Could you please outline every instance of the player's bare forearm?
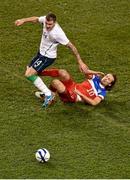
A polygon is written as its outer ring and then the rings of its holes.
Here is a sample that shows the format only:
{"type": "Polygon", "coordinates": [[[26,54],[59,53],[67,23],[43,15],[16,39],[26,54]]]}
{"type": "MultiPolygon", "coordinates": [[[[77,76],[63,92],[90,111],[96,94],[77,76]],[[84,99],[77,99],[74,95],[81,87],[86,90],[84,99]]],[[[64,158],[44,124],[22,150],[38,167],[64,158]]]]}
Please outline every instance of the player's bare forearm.
{"type": "Polygon", "coordinates": [[[68,49],[69,47],[73,53],[76,57],[77,60],[79,64],[83,62],[82,61],[79,53],[78,52],[77,48],[70,42],[67,44],[68,49]]]}
{"type": "Polygon", "coordinates": [[[83,62],[77,49],[70,41],[67,45],[67,48],[68,46],[76,57],[78,64],[79,64],[79,68],[81,72],[86,73],[88,69],[88,66],[83,62]]]}
{"type": "Polygon", "coordinates": [[[19,26],[25,23],[30,22],[34,23],[38,22],[38,17],[34,16],[32,17],[24,18],[16,20],[15,23],[16,26],[19,26]]]}

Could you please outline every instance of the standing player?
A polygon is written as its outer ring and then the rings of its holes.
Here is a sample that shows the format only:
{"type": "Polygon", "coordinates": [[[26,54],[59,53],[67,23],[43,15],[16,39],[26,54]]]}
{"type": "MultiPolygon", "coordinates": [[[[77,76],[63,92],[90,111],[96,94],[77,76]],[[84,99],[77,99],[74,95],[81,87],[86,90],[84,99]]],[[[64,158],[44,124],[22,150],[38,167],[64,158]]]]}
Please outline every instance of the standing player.
{"type": "Polygon", "coordinates": [[[86,73],[87,69],[87,67],[82,60],[76,48],[70,41],[66,36],[64,32],[57,22],[56,23],[56,18],[55,14],[51,13],[50,13],[46,16],[36,17],[32,17],[20,19],[16,20],[15,23],[16,26],[19,26],[25,23],[30,22],[36,23],[38,22],[42,24],[43,25],[43,29],[41,41],[39,50],[36,56],[35,56],[27,67],[25,74],[25,77],[35,85],[41,92],[45,94],[45,100],[43,104],[44,107],[47,107],[49,103],[53,100],[53,96],[51,92],[47,87],[42,80],[38,75],[41,71],[42,71],[47,67],[51,65],[55,60],[57,56],[57,46],[60,44],[64,45],[70,48],[75,56],[79,65],[80,70],[85,73],[86,73]]]}
{"type": "MultiPolygon", "coordinates": [[[[49,69],[42,72],[42,75],[47,76],[55,77],[59,77],[61,79],[54,79],[51,84],[50,89],[54,92],[56,93],[57,92],[60,98],[63,102],[73,102],[73,103],[81,101],[79,102],[82,102],[87,103],[94,106],[98,104],[103,100],[106,95],[106,91],[111,89],[115,83],[116,81],[116,76],[110,73],[110,74],[105,75],[104,76],[102,72],[98,72],[90,70],[88,70],[88,75],[87,73],[88,78],[84,81],[81,83],[77,83],[74,81],[72,79],[70,75],[66,70],[59,69],[49,69]]],[[[36,92],[35,95],[40,98],[42,98],[42,96],[41,92],[36,92]]]]}

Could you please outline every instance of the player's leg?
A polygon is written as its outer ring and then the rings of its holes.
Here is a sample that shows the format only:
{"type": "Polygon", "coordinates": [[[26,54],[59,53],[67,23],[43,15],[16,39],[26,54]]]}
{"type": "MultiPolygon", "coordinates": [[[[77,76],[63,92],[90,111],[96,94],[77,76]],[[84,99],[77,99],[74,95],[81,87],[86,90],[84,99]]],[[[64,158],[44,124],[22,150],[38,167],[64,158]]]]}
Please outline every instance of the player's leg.
{"type": "MultiPolygon", "coordinates": [[[[39,76],[44,76],[57,77],[59,76],[59,70],[55,68],[50,68],[52,69],[45,69],[38,73],[39,76]]],[[[45,97],[44,93],[40,92],[42,91],[37,91],[36,93],[35,91],[35,96],[40,99],[43,100],[45,97]]],[[[49,89],[54,92],[55,91],[56,91],[50,84],[49,89]]]]}
{"type": "Polygon", "coordinates": [[[28,67],[25,73],[25,77],[30,81],[42,92],[47,96],[50,96],[51,94],[51,92],[42,80],[37,74],[37,72],[33,67],[29,67],[29,69],[28,67]]]}
{"type": "Polygon", "coordinates": [[[64,69],[60,69],[59,72],[59,76],[61,80],[66,82],[71,80],[70,74],[64,69]]]}
{"type": "MultiPolygon", "coordinates": [[[[52,81],[52,83],[50,87],[50,88],[53,92],[57,91],[62,101],[67,102],[71,102],[73,101],[68,90],[66,89],[70,89],[71,85],[72,87],[74,83],[75,83],[70,76],[70,75],[66,70],[62,69],[49,69],[42,71],[40,74],[42,73],[43,76],[47,76],[56,77],[60,78],[60,80],[56,80],[52,81]]],[[[41,92],[37,92],[35,93],[36,97],[41,98],[39,99],[43,98],[43,94],[42,96],[41,92]]]]}
{"type": "Polygon", "coordinates": [[[58,79],[55,79],[51,82],[51,86],[50,87],[53,92],[56,92],[57,90],[57,93],[61,93],[65,92],[66,88],[64,84],[58,79]]]}
{"type": "Polygon", "coordinates": [[[53,68],[49,69],[45,69],[39,73],[39,76],[46,76],[55,77],[59,77],[59,69],[53,68]]]}
{"type": "Polygon", "coordinates": [[[62,81],[66,81],[70,79],[70,75],[65,69],[61,69],[51,68],[52,69],[47,69],[42,71],[42,72],[39,73],[39,75],[44,76],[57,77],[61,79],[62,81]]]}
{"type": "Polygon", "coordinates": [[[70,94],[69,90],[71,86],[71,84],[67,84],[63,82],[65,81],[61,81],[58,79],[54,79],[51,84],[51,87],[50,87],[53,92],[57,92],[60,98],[63,102],[75,102],[75,98],[74,100],[75,96],[74,98],[75,95],[72,96],[72,91],[70,94]]]}
{"type": "Polygon", "coordinates": [[[36,57],[34,57],[30,64],[25,73],[26,78],[30,81],[33,82],[33,83],[41,92],[45,94],[45,101],[43,105],[43,106],[47,106],[49,103],[53,98],[53,96],[50,90],[49,89],[42,80],[37,74],[45,68],[54,62],[54,59],[49,59],[45,57],[42,56],[38,53],[36,57]]]}
{"type": "MultiPolygon", "coordinates": [[[[57,83],[58,83],[61,84],[61,82],[62,81],[63,83],[62,84],[64,84],[65,87],[66,85],[66,88],[71,87],[69,86],[73,85],[74,81],[72,79],[70,75],[65,69],[61,69],[51,68],[52,69],[47,69],[43,70],[40,74],[42,74],[42,76],[44,76],[57,77],[61,80],[57,82],[57,79],[56,82],[57,83]]],[[[43,96],[40,92],[36,92],[35,95],[39,98],[43,98],[43,96]]],[[[51,84],[49,88],[50,89],[54,91],[54,86],[53,88],[51,84]]],[[[55,82],[55,80],[53,81],[55,82]]]]}

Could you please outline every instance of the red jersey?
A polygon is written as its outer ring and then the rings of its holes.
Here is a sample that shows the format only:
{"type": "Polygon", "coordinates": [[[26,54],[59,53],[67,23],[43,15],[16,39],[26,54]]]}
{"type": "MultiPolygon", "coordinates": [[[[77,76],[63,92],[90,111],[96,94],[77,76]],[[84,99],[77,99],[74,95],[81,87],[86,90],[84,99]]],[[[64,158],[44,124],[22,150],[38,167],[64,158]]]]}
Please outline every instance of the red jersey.
{"type": "Polygon", "coordinates": [[[82,101],[82,98],[74,92],[75,87],[78,91],[79,91],[84,95],[92,99],[93,99],[98,96],[102,99],[104,99],[105,95],[106,95],[106,91],[104,87],[102,86],[100,82],[100,78],[97,76],[93,75],[93,78],[89,80],[90,79],[88,79],[81,83],[76,83],[72,80],[70,78],[70,80],[65,82],[63,81],[61,82],[65,85],[66,89],[66,92],[62,96],[62,98],[60,94],[60,96],[62,101],[67,102],[73,102],[82,101]]]}

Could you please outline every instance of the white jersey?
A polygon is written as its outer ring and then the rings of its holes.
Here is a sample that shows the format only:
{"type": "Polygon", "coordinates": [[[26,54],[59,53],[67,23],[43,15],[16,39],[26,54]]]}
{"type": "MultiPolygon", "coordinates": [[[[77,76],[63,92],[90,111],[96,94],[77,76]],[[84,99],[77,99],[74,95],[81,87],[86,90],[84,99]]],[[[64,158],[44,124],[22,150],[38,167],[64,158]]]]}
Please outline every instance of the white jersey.
{"type": "Polygon", "coordinates": [[[61,27],[60,27],[58,23],[55,23],[55,25],[51,31],[47,31],[46,27],[45,26],[45,22],[46,16],[41,16],[40,18],[39,16],[39,21],[42,25],[43,23],[43,30],[40,46],[40,54],[49,58],[56,58],[57,56],[57,47],[59,44],[66,45],[69,43],[69,39],[66,36],[64,32],[61,27]]]}

